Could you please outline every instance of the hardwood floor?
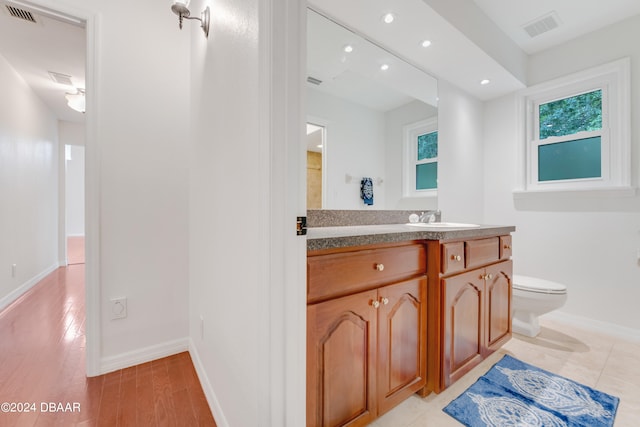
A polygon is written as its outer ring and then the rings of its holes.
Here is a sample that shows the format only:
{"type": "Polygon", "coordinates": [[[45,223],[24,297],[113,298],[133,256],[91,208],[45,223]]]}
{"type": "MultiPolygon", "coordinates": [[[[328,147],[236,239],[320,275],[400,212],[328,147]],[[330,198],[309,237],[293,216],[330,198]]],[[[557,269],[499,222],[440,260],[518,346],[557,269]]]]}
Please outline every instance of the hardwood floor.
{"type": "Polygon", "coordinates": [[[27,294],[0,313],[0,426],[110,426],[216,426],[188,352],[92,378],[85,377],[85,347],[84,264],[77,264],[56,270],[31,289],[27,294]]]}
{"type": "Polygon", "coordinates": [[[85,236],[68,236],[67,239],[67,261],[69,265],[76,264],[85,264],[85,236]]]}

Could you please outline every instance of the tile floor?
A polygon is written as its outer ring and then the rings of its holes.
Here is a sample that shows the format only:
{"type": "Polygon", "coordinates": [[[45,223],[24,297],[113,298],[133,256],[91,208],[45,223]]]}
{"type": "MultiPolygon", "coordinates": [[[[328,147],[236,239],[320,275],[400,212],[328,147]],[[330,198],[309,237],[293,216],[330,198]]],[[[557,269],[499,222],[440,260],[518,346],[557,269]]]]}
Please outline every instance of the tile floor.
{"type": "Polygon", "coordinates": [[[371,427],[442,427],[463,425],[443,412],[442,408],[459,395],[482,375],[505,354],[509,354],[523,361],[582,383],[598,390],[620,397],[620,402],[614,427],[636,427],[640,425],[640,342],[631,342],[579,328],[555,321],[541,318],[542,331],[535,339],[514,334],[513,338],[500,350],[496,352],[462,379],[438,395],[433,393],[423,399],[415,395],[371,424],[371,427]]]}

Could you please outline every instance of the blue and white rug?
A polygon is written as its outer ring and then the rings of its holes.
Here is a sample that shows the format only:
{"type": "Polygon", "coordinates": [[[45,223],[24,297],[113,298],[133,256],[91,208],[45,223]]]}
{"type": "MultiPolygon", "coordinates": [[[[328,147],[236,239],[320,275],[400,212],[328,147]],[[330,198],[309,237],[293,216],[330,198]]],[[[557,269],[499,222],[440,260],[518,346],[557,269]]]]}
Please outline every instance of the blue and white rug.
{"type": "Polygon", "coordinates": [[[615,416],[620,399],[607,394],[533,366],[506,355],[462,394],[442,410],[468,427],[484,427],[488,426],[503,427],[528,426],[561,427],[588,427],[613,426],[615,416]]]}

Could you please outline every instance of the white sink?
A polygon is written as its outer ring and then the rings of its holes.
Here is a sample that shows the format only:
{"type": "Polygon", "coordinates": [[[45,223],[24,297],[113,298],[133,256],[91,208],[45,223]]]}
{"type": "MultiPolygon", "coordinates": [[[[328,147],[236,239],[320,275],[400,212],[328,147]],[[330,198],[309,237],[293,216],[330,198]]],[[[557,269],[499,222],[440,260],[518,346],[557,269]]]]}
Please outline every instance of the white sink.
{"type": "Polygon", "coordinates": [[[464,223],[442,222],[438,222],[426,223],[418,222],[416,223],[407,223],[407,225],[412,226],[423,228],[470,228],[481,227],[477,224],[464,223]]]}

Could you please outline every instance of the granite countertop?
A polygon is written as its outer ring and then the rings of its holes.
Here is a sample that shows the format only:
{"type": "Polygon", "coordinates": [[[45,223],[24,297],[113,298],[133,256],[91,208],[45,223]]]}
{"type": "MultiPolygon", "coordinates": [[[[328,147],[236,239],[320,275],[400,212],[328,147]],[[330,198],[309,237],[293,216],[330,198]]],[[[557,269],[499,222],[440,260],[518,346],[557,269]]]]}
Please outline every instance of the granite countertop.
{"type": "Polygon", "coordinates": [[[309,227],[307,233],[307,251],[366,245],[381,243],[388,243],[415,240],[447,240],[508,234],[516,230],[514,226],[479,225],[479,227],[465,228],[446,227],[435,229],[426,229],[404,224],[386,224],[380,225],[331,226],[327,227],[309,227]]]}

